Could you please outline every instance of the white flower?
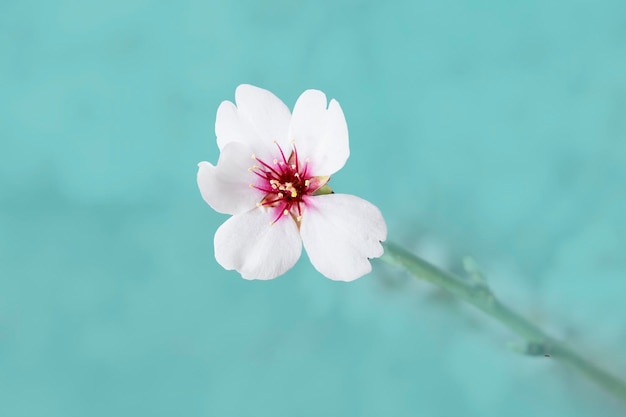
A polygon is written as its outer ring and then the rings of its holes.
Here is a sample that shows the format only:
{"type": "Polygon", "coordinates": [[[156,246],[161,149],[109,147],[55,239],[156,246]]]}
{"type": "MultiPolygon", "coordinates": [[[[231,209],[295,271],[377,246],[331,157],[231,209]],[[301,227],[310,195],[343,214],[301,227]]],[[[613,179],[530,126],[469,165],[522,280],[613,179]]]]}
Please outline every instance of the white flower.
{"type": "Polygon", "coordinates": [[[327,107],[326,96],[319,90],[306,90],[297,101],[292,115],[284,103],[269,91],[249,85],[240,85],[235,92],[236,105],[226,100],[218,108],[215,128],[220,155],[217,166],[204,162],[199,163],[197,178],[199,189],[205,201],[216,211],[232,215],[216,232],[214,240],[215,258],[224,268],[237,270],[245,279],[273,279],[292,267],[300,257],[303,243],[313,267],[332,280],[351,281],[371,271],[370,259],[384,254],[380,242],[386,239],[386,224],[379,210],[369,202],[351,195],[331,193],[326,184],[332,175],[343,167],[349,155],[348,132],[344,116],[338,102],[332,99],[327,107]]]}

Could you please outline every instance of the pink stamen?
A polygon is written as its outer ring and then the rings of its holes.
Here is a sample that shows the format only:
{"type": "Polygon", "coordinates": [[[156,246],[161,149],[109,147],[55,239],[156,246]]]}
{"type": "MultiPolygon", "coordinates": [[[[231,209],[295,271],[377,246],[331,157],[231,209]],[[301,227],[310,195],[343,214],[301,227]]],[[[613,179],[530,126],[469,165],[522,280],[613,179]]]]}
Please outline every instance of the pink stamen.
{"type": "Polygon", "coordinates": [[[299,166],[297,150],[294,142],[293,144],[293,151],[295,159],[295,168],[296,172],[299,172],[299,166]]]}
{"type": "Polygon", "coordinates": [[[286,159],[283,151],[279,144],[276,141],[275,143],[277,146],[281,154],[283,160],[286,165],[288,165],[287,159],[286,159]]]}
{"type": "Polygon", "coordinates": [[[277,202],[282,201],[282,197],[269,201],[263,201],[261,204],[261,205],[266,206],[268,206],[272,204],[277,202]]]}
{"type": "Polygon", "coordinates": [[[272,189],[266,189],[253,184],[251,184],[252,188],[254,188],[261,191],[268,193],[273,193],[276,191],[272,189]]]}
{"type": "Polygon", "coordinates": [[[259,177],[265,180],[268,180],[272,178],[268,177],[268,174],[264,172],[262,173],[261,173],[257,170],[256,169],[252,169],[251,172],[252,172],[259,177]]]}
{"type": "Polygon", "coordinates": [[[306,160],[305,162],[304,171],[302,175],[304,178],[308,178],[308,174],[309,164],[306,160]]]}
{"type": "Polygon", "coordinates": [[[272,167],[271,166],[260,159],[256,157],[255,158],[256,160],[269,170],[276,174],[276,175],[280,175],[280,173],[278,172],[272,167]]]}
{"type": "Polygon", "coordinates": [[[286,205],[283,205],[279,212],[278,216],[272,221],[272,223],[276,223],[284,214],[284,212],[286,209],[286,205]]]}
{"type": "Polygon", "coordinates": [[[260,166],[254,166],[250,169],[260,180],[255,184],[251,184],[252,187],[265,193],[265,197],[256,205],[279,210],[272,224],[289,214],[299,224],[306,203],[304,199],[316,191],[316,187],[311,187],[310,184],[319,184],[319,179],[310,175],[309,161],[305,160],[304,164],[300,162],[300,156],[293,141],[292,144],[292,152],[287,159],[282,147],[274,141],[282,158],[273,160],[273,166],[255,156],[252,157],[259,162],[260,166]]]}

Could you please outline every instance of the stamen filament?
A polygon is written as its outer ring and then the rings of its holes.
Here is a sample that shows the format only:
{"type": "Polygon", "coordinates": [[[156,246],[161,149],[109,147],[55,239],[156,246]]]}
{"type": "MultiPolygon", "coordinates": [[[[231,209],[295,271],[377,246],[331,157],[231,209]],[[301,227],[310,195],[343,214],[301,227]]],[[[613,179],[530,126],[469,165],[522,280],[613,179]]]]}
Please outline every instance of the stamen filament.
{"type": "Polygon", "coordinates": [[[295,140],[292,140],[293,156],[294,154],[295,161],[295,165],[294,170],[295,168],[296,172],[299,172],[298,160],[299,160],[296,146],[295,145],[295,140]]]}
{"type": "Polygon", "coordinates": [[[277,146],[281,154],[282,158],[284,162],[284,164],[286,164],[288,165],[287,159],[286,159],[283,151],[279,144],[275,141],[274,142],[277,146]]]}
{"type": "Polygon", "coordinates": [[[266,163],[262,160],[253,155],[254,158],[265,167],[270,171],[271,171],[277,175],[280,176],[280,173],[278,172],[272,167],[268,164],[266,163]]]}
{"type": "Polygon", "coordinates": [[[260,187],[254,184],[250,184],[250,188],[254,188],[258,190],[262,191],[266,193],[274,193],[275,191],[270,189],[266,189],[262,187],[260,187]]]}

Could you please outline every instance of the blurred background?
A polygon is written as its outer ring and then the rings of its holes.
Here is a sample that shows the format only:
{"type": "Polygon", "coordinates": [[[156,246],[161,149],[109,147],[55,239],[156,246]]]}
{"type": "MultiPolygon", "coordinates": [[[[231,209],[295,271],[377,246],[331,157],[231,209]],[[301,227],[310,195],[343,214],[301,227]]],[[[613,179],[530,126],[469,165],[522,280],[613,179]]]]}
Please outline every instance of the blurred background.
{"type": "Polygon", "coordinates": [[[233,100],[236,85],[248,82],[271,90],[290,107],[305,88],[319,88],[342,104],[351,133],[351,159],[330,183],[336,191],[359,195],[381,207],[390,228],[389,238],[456,272],[464,255],[474,256],[501,300],[614,372],[626,378],[626,255],[626,3],[622,0],[497,2],[488,0],[400,1],[82,1],[3,0],[0,6],[0,410],[2,416],[490,416],[624,416],[626,407],[551,359],[522,356],[509,347],[521,341],[503,327],[429,286],[377,261],[371,274],[351,284],[331,282],[316,272],[305,257],[288,274],[270,282],[248,282],[218,266],[213,256],[213,233],[227,217],[214,212],[202,201],[195,182],[197,161],[218,159],[214,133],[215,112],[221,100],[233,100]]]}

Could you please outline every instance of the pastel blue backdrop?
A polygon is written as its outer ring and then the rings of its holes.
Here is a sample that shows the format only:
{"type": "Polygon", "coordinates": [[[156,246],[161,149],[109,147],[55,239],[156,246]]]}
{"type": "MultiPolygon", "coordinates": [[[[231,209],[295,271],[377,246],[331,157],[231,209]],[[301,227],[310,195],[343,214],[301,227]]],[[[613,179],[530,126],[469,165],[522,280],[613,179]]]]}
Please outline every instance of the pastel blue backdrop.
{"type": "Polygon", "coordinates": [[[213,233],[227,217],[213,212],[201,199],[195,181],[197,161],[218,159],[213,126],[218,103],[232,99],[238,83],[251,83],[272,90],[291,107],[303,89],[318,88],[340,101],[349,125],[352,154],[345,168],[332,178],[333,189],[367,198],[381,208],[389,225],[390,238],[457,272],[463,255],[472,255],[483,267],[495,291],[512,307],[622,376],[626,376],[626,255],[626,4],[623,0],[498,2],[485,0],[403,1],[87,1],[3,0],[0,8],[0,416],[316,416],[624,416],[625,407],[550,359],[525,357],[509,347],[520,341],[505,329],[430,287],[376,261],[373,273],[351,284],[331,282],[316,272],[305,257],[288,274],[270,282],[248,282],[218,266],[213,257],[213,233]]]}

